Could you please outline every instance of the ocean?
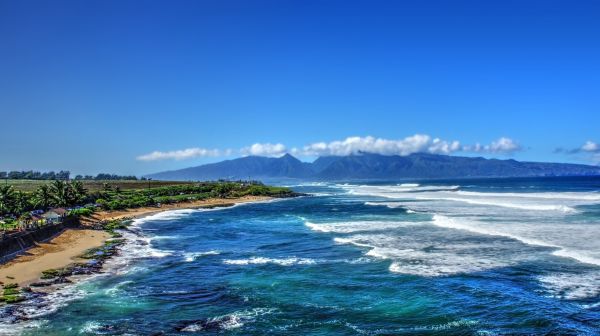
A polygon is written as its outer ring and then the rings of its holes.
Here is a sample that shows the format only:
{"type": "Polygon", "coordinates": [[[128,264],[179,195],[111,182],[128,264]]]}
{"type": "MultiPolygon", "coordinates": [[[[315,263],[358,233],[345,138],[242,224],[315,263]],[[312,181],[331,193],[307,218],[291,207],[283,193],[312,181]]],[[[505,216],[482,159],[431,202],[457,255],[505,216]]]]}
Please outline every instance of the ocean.
{"type": "Polygon", "coordinates": [[[67,286],[35,302],[0,311],[0,332],[30,335],[180,335],[205,334],[244,335],[600,335],[600,178],[569,178],[473,179],[461,180],[324,183],[320,182],[293,183],[290,187],[311,196],[207,210],[175,210],[136,220],[125,235],[129,240],[119,256],[108,262],[106,272],[67,286]],[[12,322],[15,315],[28,318],[24,321],[12,322]]]}

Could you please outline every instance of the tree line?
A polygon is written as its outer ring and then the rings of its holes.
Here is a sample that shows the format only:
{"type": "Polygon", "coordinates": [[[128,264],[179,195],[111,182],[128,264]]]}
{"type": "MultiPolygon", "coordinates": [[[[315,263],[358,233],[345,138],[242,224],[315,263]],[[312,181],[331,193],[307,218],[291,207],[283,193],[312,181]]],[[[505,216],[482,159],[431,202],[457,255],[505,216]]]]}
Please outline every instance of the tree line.
{"type": "Polygon", "coordinates": [[[0,179],[10,179],[21,180],[25,179],[30,180],[68,180],[70,175],[70,171],[62,171],[57,172],[51,171],[47,172],[31,171],[10,171],[8,172],[4,171],[0,171],[0,179]]]}
{"type": "Polygon", "coordinates": [[[44,210],[53,207],[68,207],[80,204],[86,200],[88,196],[87,191],[84,187],[83,183],[79,181],[73,181],[69,182],[60,180],[56,180],[49,184],[40,185],[34,192],[30,193],[24,192],[17,190],[11,185],[4,185],[0,186],[0,216],[18,216],[29,211],[36,210],[44,210]]]}
{"type": "MultiPolygon", "coordinates": [[[[47,172],[34,171],[30,170],[31,171],[0,171],[0,179],[29,180],[70,180],[70,172],[62,170],[58,172],[51,171],[47,172]]],[[[102,173],[100,173],[95,176],[89,175],[76,175],[74,179],[77,180],[139,180],[135,175],[121,175],[102,173]]],[[[143,176],[141,180],[147,180],[143,176]]]]}

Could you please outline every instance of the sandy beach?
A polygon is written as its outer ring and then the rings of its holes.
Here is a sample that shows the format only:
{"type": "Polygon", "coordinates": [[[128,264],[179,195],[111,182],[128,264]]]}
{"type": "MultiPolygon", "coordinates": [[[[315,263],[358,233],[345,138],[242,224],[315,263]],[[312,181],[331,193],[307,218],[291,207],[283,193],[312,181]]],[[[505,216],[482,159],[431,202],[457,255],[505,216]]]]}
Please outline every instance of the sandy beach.
{"type": "Polygon", "coordinates": [[[68,229],[50,241],[45,243],[40,243],[35,247],[27,250],[26,254],[18,257],[5,264],[0,266],[0,281],[4,283],[17,283],[21,286],[26,286],[32,283],[38,281],[42,271],[50,269],[60,268],[77,261],[77,257],[89,249],[94,247],[101,246],[110,236],[108,233],[96,230],[88,230],[68,229]]]}

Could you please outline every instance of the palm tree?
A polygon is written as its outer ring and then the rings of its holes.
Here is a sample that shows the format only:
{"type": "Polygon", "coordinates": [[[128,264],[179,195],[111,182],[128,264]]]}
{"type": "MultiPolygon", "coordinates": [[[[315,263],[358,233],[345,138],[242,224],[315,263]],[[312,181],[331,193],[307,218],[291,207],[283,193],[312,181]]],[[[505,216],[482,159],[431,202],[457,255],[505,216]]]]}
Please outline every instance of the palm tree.
{"type": "Polygon", "coordinates": [[[45,209],[53,205],[54,200],[53,195],[48,185],[44,184],[39,187],[38,188],[34,193],[33,197],[33,201],[36,207],[41,207],[39,208],[45,209]]]}
{"type": "Polygon", "coordinates": [[[58,206],[64,207],[70,205],[71,198],[70,196],[69,187],[67,183],[63,181],[59,180],[54,180],[50,187],[51,192],[54,199],[54,204],[58,206]]]}
{"type": "Polygon", "coordinates": [[[0,186],[0,214],[10,214],[14,208],[15,198],[15,192],[14,188],[10,185],[0,186]]]}
{"type": "Polygon", "coordinates": [[[29,199],[29,197],[24,192],[20,191],[16,191],[14,194],[14,203],[12,211],[14,215],[20,215],[31,209],[31,205],[29,199]]]}
{"type": "Polygon", "coordinates": [[[78,204],[84,201],[87,196],[87,191],[84,187],[84,184],[80,181],[74,181],[70,183],[70,187],[72,194],[73,202],[74,204],[78,204]]]}

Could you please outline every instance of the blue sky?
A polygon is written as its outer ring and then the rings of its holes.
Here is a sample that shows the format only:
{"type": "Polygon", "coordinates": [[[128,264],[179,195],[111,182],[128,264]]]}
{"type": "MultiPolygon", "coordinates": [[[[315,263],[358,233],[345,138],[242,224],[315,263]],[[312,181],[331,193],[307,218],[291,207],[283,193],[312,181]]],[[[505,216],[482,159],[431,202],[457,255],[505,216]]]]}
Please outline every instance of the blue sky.
{"type": "Polygon", "coordinates": [[[318,155],[368,149],[390,154],[424,151],[526,160],[596,163],[600,160],[600,5],[597,1],[168,1],[0,1],[0,170],[25,169],[54,170],[67,169],[77,173],[109,172],[138,175],[168,169],[179,168],[255,153],[278,155],[283,151],[292,151],[308,161],[318,155]]]}

